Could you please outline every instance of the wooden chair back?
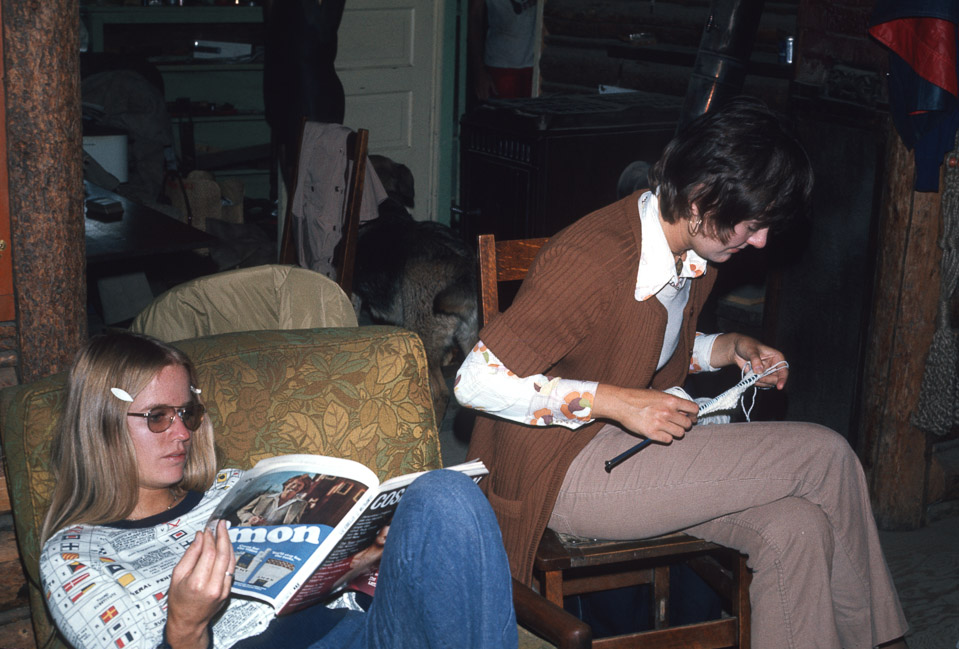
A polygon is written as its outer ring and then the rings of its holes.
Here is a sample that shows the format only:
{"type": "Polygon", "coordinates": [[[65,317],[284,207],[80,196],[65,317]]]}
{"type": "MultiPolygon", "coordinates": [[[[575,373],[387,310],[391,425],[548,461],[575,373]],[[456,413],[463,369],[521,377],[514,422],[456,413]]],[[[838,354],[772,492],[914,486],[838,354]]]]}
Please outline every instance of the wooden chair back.
{"type": "Polygon", "coordinates": [[[352,291],[361,203],[365,184],[369,132],[365,129],[359,129],[349,136],[348,143],[349,150],[348,159],[353,164],[348,186],[347,203],[341,240],[334,254],[334,264],[337,271],[337,281],[347,296],[352,296],[352,291]]]}
{"type": "Polygon", "coordinates": [[[525,278],[532,263],[542,246],[547,242],[548,238],[496,241],[493,234],[486,234],[478,236],[478,249],[480,296],[480,321],[482,326],[486,325],[495,314],[499,313],[499,284],[503,282],[521,280],[525,278]]]}
{"type": "MultiPolygon", "coordinates": [[[[365,184],[369,134],[368,129],[359,129],[349,135],[347,141],[347,158],[350,164],[345,211],[341,239],[334,252],[333,264],[336,271],[336,280],[348,297],[352,295],[352,291],[361,203],[365,184]]],[[[296,157],[297,163],[292,175],[291,191],[288,197],[284,217],[284,225],[279,260],[283,264],[294,264],[298,262],[293,233],[293,197],[296,191],[300,153],[298,150],[296,157]]],[[[301,126],[300,144],[302,144],[305,122],[301,126]]]]}
{"type": "Polygon", "coordinates": [[[283,216],[283,225],[278,260],[279,264],[297,264],[297,255],[293,233],[293,197],[296,193],[299,162],[302,146],[303,135],[305,130],[306,121],[304,118],[301,122],[297,150],[292,158],[296,161],[290,174],[290,178],[284,178],[287,191],[285,210],[283,216]]]}

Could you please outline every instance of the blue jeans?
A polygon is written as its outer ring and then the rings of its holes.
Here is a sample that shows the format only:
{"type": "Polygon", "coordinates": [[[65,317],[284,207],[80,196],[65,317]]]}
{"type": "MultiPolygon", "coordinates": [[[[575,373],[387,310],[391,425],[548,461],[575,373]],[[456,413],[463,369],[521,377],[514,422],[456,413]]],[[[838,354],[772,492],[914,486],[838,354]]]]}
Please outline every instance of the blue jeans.
{"type": "Polygon", "coordinates": [[[382,558],[376,593],[368,612],[329,610],[319,606],[274,621],[263,635],[246,640],[237,647],[281,647],[289,649],[310,644],[293,638],[311,638],[310,649],[422,649],[426,648],[477,649],[516,649],[518,642],[509,568],[496,519],[483,493],[463,474],[446,470],[429,472],[416,480],[405,492],[393,519],[382,558]]]}

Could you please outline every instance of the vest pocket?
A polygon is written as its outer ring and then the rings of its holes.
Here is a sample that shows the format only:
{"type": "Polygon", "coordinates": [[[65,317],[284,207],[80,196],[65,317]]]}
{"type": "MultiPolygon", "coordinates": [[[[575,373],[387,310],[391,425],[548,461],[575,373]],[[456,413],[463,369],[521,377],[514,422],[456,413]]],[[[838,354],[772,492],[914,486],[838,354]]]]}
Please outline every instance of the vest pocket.
{"type": "Polygon", "coordinates": [[[496,515],[500,522],[501,527],[505,527],[510,524],[520,520],[522,511],[523,504],[523,500],[511,500],[500,497],[495,492],[495,487],[490,483],[487,494],[490,503],[496,515]]]}

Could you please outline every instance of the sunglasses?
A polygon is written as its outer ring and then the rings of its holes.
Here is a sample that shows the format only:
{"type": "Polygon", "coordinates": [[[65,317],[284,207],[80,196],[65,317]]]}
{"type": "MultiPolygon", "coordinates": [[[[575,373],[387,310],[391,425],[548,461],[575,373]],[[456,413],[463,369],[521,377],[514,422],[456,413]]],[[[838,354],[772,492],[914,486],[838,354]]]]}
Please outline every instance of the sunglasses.
{"type": "Polygon", "coordinates": [[[145,418],[150,432],[159,434],[167,431],[173,424],[175,417],[179,417],[184,426],[191,432],[196,431],[201,424],[205,413],[205,406],[195,403],[180,407],[166,406],[158,406],[145,413],[127,413],[127,416],[145,418]]]}

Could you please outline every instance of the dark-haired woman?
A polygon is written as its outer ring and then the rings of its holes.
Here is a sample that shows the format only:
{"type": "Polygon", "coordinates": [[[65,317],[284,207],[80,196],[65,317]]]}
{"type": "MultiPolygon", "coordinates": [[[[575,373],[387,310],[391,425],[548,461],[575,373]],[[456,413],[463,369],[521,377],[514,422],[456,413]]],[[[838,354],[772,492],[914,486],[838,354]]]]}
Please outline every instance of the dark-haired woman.
{"type": "Polygon", "coordinates": [[[236,560],[223,522],[214,533],[204,528],[217,503],[238,482],[241,470],[215,470],[212,427],[206,416],[193,364],[176,348],[144,336],[121,333],[94,338],[80,353],[69,375],[67,397],[51,452],[56,483],[42,533],[41,577],[51,615],[61,633],[75,649],[218,649],[423,647],[427,646],[516,647],[517,641],[508,569],[496,523],[485,499],[469,478],[455,472],[434,471],[411,484],[396,512],[383,555],[376,595],[366,613],[347,597],[277,619],[268,604],[230,595],[236,560]]]}
{"type": "MultiPolygon", "coordinates": [[[[716,276],[712,268],[747,247],[763,248],[770,231],[804,214],[811,200],[812,170],[806,154],[775,114],[759,101],[742,98],[697,119],[673,139],[650,174],[651,191],[639,192],[581,219],[551,239],[541,251],[512,305],[480,332],[481,340],[459,370],[455,392],[460,402],[479,410],[469,455],[483,459],[492,472],[485,486],[500,522],[514,577],[529,582],[536,545],[545,528],[590,538],[631,539],[682,531],[744,552],[752,570],[752,641],[754,648],[868,648],[902,638],[907,626],[880,548],[863,473],[855,454],[841,436],[818,425],[795,423],[753,423],[700,426],[686,435],[697,421],[698,404],[663,391],[683,384],[688,372],[734,365],[761,373],[783,362],[782,353],[742,334],[698,335],[695,323],[716,276]],[[639,437],[657,441],[609,473],[604,463],[633,446],[639,437]]],[[[762,379],[759,385],[783,389],[788,375],[784,369],[762,379]]]]}

